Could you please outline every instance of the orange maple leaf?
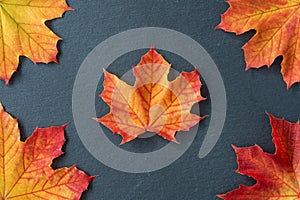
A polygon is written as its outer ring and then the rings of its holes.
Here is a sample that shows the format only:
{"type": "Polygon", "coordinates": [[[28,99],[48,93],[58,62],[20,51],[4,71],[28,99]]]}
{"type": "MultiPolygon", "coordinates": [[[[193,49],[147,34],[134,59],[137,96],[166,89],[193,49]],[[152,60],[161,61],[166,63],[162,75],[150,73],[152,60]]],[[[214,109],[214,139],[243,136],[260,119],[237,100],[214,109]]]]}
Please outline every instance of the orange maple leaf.
{"type": "Polygon", "coordinates": [[[199,79],[199,75],[197,70],[190,72],[183,72],[172,82],[168,82],[168,75],[171,65],[159,54],[152,48],[149,52],[142,57],[140,63],[132,69],[136,78],[135,86],[130,86],[114,75],[104,71],[104,89],[100,96],[111,108],[110,113],[103,117],[96,120],[106,126],[114,133],[120,134],[123,137],[122,144],[130,141],[147,131],[155,132],[164,138],[171,141],[177,142],[174,136],[176,132],[182,130],[187,131],[193,126],[199,122],[203,117],[190,113],[191,107],[196,103],[204,99],[200,93],[201,83],[199,79]]]}
{"type": "Polygon", "coordinates": [[[39,62],[49,63],[50,62],[57,62],[56,56],[58,52],[56,47],[57,41],[61,39],[53,33],[45,24],[45,21],[60,17],[61,17],[64,12],[71,9],[64,0],[1,0],[0,3],[0,67],[0,77],[7,85],[13,73],[17,70],[19,61],[19,56],[25,56],[31,59],[34,63],[39,62]]]}
{"type": "Polygon", "coordinates": [[[266,200],[275,199],[277,200],[300,199],[300,151],[299,153],[300,145],[300,126],[299,122],[295,123],[291,123],[283,119],[278,119],[271,115],[269,117],[271,122],[273,139],[276,149],[275,154],[266,153],[257,145],[245,148],[241,148],[233,147],[237,155],[237,161],[239,166],[237,172],[243,174],[253,177],[258,182],[252,186],[241,186],[235,190],[223,195],[219,195],[219,197],[228,200],[266,200]]]}
{"type": "Polygon", "coordinates": [[[222,21],[217,27],[229,32],[234,32],[239,35],[252,29],[256,29],[256,33],[252,39],[245,45],[243,47],[245,54],[246,65],[246,70],[250,68],[259,68],[266,65],[269,67],[273,62],[275,58],[282,55],[283,59],[281,71],[284,80],[289,88],[295,83],[300,81],[300,33],[299,29],[300,23],[300,5],[299,1],[289,0],[227,0],[231,7],[222,15],[222,21]]]}
{"type": "Polygon", "coordinates": [[[34,200],[75,200],[80,199],[81,193],[86,190],[89,183],[94,177],[90,177],[83,172],[79,170],[74,166],[67,168],[62,168],[54,170],[50,167],[52,160],[62,154],[61,148],[65,141],[64,134],[65,125],[46,128],[36,128],[32,135],[24,142],[20,141],[20,135],[18,127],[18,123],[16,119],[12,118],[9,114],[5,112],[1,104],[0,105],[0,200],[23,200],[27,199],[34,200]]]}

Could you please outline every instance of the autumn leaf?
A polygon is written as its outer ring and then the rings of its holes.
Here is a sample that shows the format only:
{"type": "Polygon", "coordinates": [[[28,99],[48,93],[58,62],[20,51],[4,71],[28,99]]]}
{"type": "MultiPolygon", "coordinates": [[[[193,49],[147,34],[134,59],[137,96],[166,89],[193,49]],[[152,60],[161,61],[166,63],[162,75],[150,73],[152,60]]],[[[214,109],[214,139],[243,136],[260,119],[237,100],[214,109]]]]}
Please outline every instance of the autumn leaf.
{"type": "Polygon", "coordinates": [[[75,200],[80,199],[81,193],[86,190],[89,183],[93,178],[87,175],[73,166],[69,168],[62,168],[54,170],[50,167],[52,160],[62,154],[61,148],[65,141],[64,132],[66,125],[62,126],[55,126],[47,128],[36,128],[31,137],[30,137],[24,142],[20,141],[20,135],[17,120],[13,118],[7,113],[4,110],[0,103],[0,200],[23,200],[27,199],[34,200],[75,200]]]}
{"type": "Polygon", "coordinates": [[[245,45],[242,47],[245,53],[246,69],[253,68],[260,68],[266,64],[269,68],[275,58],[282,55],[283,59],[281,71],[284,80],[289,88],[295,83],[300,81],[300,33],[299,29],[300,23],[300,6],[299,1],[289,0],[227,0],[231,7],[222,15],[222,21],[217,27],[229,32],[234,32],[239,35],[252,29],[256,29],[256,33],[252,39],[245,45]]]}
{"type": "Polygon", "coordinates": [[[269,115],[272,128],[273,141],[277,151],[273,154],[266,153],[257,145],[245,148],[241,148],[233,147],[237,155],[238,173],[250,176],[257,180],[256,184],[252,186],[241,186],[235,190],[223,195],[219,195],[219,197],[228,200],[286,200],[294,200],[300,198],[300,125],[299,121],[296,123],[291,123],[283,119],[278,119],[271,115],[269,115]]]}
{"type": "Polygon", "coordinates": [[[130,86],[121,80],[116,76],[104,70],[104,89],[100,96],[110,107],[110,113],[103,117],[96,120],[110,129],[114,133],[119,134],[123,137],[122,144],[130,141],[147,131],[154,132],[166,139],[172,141],[177,142],[175,138],[175,133],[180,130],[187,131],[193,126],[199,122],[203,117],[190,113],[191,107],[196,103],[204,99],[200,93],[201,83],[199,79],[199,75],[197,70],[190,72],[182,72],[174,81],[168,82],[168,75],[171,65],[159,54],[152,48],[149,52],[142,57],[140,62],[137,66],[133,67],[133,72],[136,78],[134,86],[130,86]]]}
{"type": "Polygon", "coordinates": [[[7,85],[12,75],[17,69],[20,56],[25,56],[31,59],[34,63],[39,62],[49,63],[50,62],[57,62],[56,56],[58,52],[56,45],[60,38],[53,33],[45,24],[45,21],[60,17],[61,17],[64,12],[72,9],[66,4],[65,0],[1,0],[0,5],[0,77],[7,85]]]}

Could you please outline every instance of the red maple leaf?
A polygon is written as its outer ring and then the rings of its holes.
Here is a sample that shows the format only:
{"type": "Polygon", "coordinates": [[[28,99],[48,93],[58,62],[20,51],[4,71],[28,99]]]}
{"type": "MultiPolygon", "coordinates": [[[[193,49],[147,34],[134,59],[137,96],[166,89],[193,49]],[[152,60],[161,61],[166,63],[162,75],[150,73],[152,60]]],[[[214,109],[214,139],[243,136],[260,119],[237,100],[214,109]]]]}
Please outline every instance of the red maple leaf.
{"type": "Polygon", "coordinates": [[[258,182],[252,186],[246,186],[242,185],[237,189],[226,194],[218,195],[218,197],[227,200],[291,200],[300,199],[300,126],[299,121],[295,123],[291,123],[283,119],[279,119],[269,114],[270,121],[271,121],[273,140],[277,151],[273,154],[266,153],[257,145],[251,147],[241,148],[234,147],[237,157],[238,168],[237,172],[254,178],[258,182]]]}

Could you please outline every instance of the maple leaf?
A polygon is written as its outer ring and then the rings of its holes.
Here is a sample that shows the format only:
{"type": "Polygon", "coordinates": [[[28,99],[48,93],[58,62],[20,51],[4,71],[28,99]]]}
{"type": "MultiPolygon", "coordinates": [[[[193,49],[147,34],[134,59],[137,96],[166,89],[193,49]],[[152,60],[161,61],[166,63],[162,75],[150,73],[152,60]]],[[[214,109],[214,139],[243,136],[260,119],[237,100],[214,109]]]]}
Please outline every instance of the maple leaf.
{"type": "Polygon", "coordinates": [[[295,123],[291,123],[283,119],[278,119],[269,114],[270,121],[271,121],[273,140],[277,151],[273,154],[266,153],[257,145],[245,148],[241,148],[233,147],[237,155],[238,168],[237,172],[246,175],[253,177],[258,182],[252,186],[241,186],[235,190],[223,195],[219,195],[220,198],[231,200],[233,199],[238,200],[283,200],[291,200],[300,199],[300,151],[299,153],[300,145],[300,126],[299,121],[295,123]]]}
{"type": "Polygon", "coordinates": [[[295,83],[300,81],[300,33],[299,29],[300,23],[300,5],[299,1],[291,0],[227,0],[230,6],[230,7],[222,16],[222,21],[217,27],[229,32],[234,32],[239,35],[252,29],[256,29],[256,33],[252,39],[245,45],[242,47],[245,53],[246,67],[246,71],[250,68],[259,68],[266,65],[269,67],[273,62],[275,58],[282,55],[283,59],[281,71],[283,78],[287,85],[288,89],[295,83]]]}
{"type": "Polygon", "coordinates": [[[65,0],[9,0],[1,0],[0,3],[0,72],[0,78],[5,81],[7,85],[12,75],[17,69],[19,61],[19,56],[25,56],[31,59],[34,63],[39,62],[49,63],[50,62],[57,62],[56,56],[58,52],[56,45],[60,38],[53,33],[45,24],[45,21],[60,17],[61,17],[64,12],[72,9],[66,4],[65,0]]]}
{"type": "Polygon", "coordinates": [[[82,192],[87,189],[90,181],[94,178],[87,175],[73,166],[69,168],[62,168],[54,170],[50,167],[52,160],[62,154],[61,148],[65,141],[64,132],[66,125],[60,126],[55,126],[47,128],[36,128],[32,135],[24,142],[20,141],[20,135],[17,120],[11,117],[0,104],[0,200],[23,200],[27,199],[34,200],[76,200],[80,198],[82,192]]]}
{"type": "Polygon", "coordinates": [[[193,126],[199,122],[203,117],[190,113],[191,107],[196,103],[204,99],[200,93],[201,83],[199,79],[199,74],[196,68],[193,72],[183,72],[172,82],[168,82],[168,75],[171,65],[159,54],[152,47],[149,52],[144,55],[138,65],[132,68],[136,79],[134,86],[130,86],[114,75],[104,70],[104,89],[100,96],[111,108],[110,113],[103,117],[96,120],[106,126],[114,133],[120,134],[123,139],[121,144],[128,142],[134,139],[147,131],[155,132],[159,135],[168,140],[176,142],[175,133],[181,130],[187,131],[193,126]]]}

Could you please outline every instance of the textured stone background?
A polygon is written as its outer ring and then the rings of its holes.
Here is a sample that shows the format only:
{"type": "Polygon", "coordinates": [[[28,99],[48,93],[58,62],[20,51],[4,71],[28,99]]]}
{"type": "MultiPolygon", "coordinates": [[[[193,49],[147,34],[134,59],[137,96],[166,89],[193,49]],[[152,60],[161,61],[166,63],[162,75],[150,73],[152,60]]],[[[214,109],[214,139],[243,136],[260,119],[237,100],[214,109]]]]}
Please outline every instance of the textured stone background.
{"type": "MultiPolygon", "coordinates": [[[[43,127],[71,122],[66,131],[67,142],[64,148],[65,154],[54,162],[54,167],[69,166],[76,163],[79,168],[84,170],[91,175],[99,175],[90,186],[89,191],[85,192],[82,199],[92,200],[99,199],[119,199],[194,200],[198,199],[205,200],[216,199],[215,194],[223,193],[238,187],[238,183],[249,184],[255,183],[252,179],[234,173],[236,168],[235,155],[230,145],[245,146],[257,143],[269,152],[274,152],[274,146],[271,140],[271,130],[265,110],[279,117],[284,117],[292,121],[297,121],[299,116],[300,84],[294,85],[288,92],[280,74],[280,57],[270,69],[251,70],[244,72],[245,64],[241,48],[254,32],[250,32],[238,37],[213,28],[220,22],[220,14],[224,12],[228,6],[223,0],[206,1],[202,0],[121,0],[117,1],[91,0],[80,1],[68,0],[69,5],[76,11],[66,13],[63,19],[55,20],[47,24],[64,40],[58,44],[60,52],[59,57],[60,64],[34,64],[26,58],[21,58],[21,65],[8,88],[1,81],[0,86],[0,99],[7,111],[19,119],[23,139],[29,136],[36,126],[43,127]],[[228,112],[222,136],[213,150],[208,156],[201,160],[197,156],[206,130],[209,125],[209,117],[201,122],[197,137],[187,152],[178,160],[168,167],[155,172],[143,174],[130,174],[117,171],[105,166],[91,156],[83,146],[76,132],[72,117],[72,89],[75,78],[80,65],[89,52],[98,44],[107,38],[118,33],[129,29],[149,26],[173,29],[181,32],[191,37],[201,44],[209,53],[217,65],[222,75],[226,89],[228,102],[228,112]]],[[[139,57],[146,51],[139,50],[125,55],[118,59],[107,69],[111,72],[121,75],[139,61],[139,57]]],[[[168,52],[161,52],[174,66],[177,70],[192,69],[189,63],[175,55],[168,52]]],[[[135,142],[120,147],[130,151],[139,152],[150,151],[152,147],[146,140],[141,144],[135,142]]],[[[95,94],[96,106],[99,111],[99,116],[105,114],[109,109],[95,94]]],[[[210,100],[200,103],[201,115],[210,114],[210,100]]],[[[149,138],[158,147],[165,143],[160,137],[149,138]]],[[[108,137],[117,144],[121,139],[117,136],[112,137],[107,130],[108,137]]],[[[204,96],[210,98],[204,82],[202,91],[204,96]]],[[[99,92],[102,90],[99,83],[99,92]]]]}

